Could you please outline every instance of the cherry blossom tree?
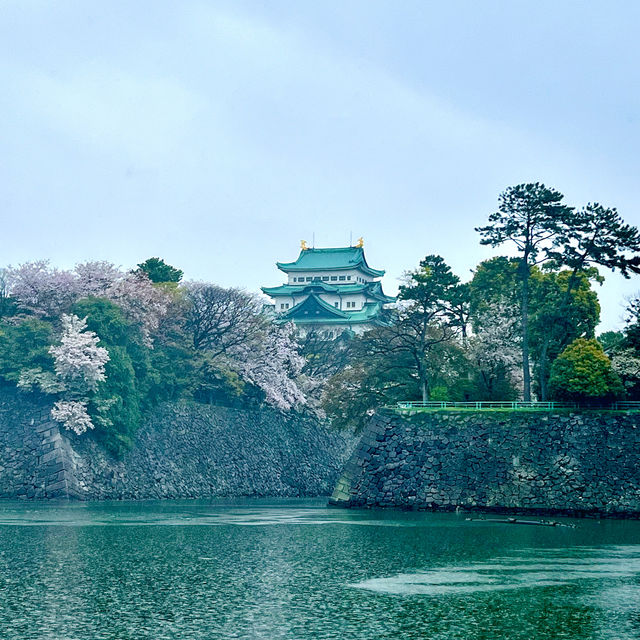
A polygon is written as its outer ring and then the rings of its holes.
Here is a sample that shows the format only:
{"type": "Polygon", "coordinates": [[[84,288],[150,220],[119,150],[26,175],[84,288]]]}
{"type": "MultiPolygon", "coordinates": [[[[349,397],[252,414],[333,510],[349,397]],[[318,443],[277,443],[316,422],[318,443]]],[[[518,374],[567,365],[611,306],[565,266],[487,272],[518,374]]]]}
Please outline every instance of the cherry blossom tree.
{"type": "Polygon", "coordinates": [[[233,356],[242,378],[264,391],[266,402],[282,410],[287,410],[305,405],[307,400],[301,387],[299,377],[305,362],[304,358],[299,354],[294,335],[295,330],[292,324],[271,326],[264,340],[250,344],[239,345],[233,356]]]}
{"type": "Polygon", "coordinates": [[[9,293],[24,310],[40,316],[55,317],[61,313],[67,311],[77,297],[76,280],[72,272],[52,268],[47,260],[41,260],[22,264],[17,267],[9,266],[6,270],[6,275],[9,293]]]}
{"type": "Polygon", "coordinates": [[[52,268],[47,261],[35,261],[6,269],[7,291],[23,310],[42,317],[55,318],[70,311],[73,304],[79,300],[91,296],[107,298],[120,306],[129,321],[139,326],[144,344],[152,346],[154,336],[171,301],[171,295],[166,289],[155,287],[143,271],[125,272],[107,261],[99,261],[80,263],[71,271],[52,268]]]}
{"type": "Polygon", "coordinates": [[[68,391],[83,394],[97,390],[98,384],[106,379],[105,370],[105,365],[110,359],[107,349],[98,346],[99,338],[94,332],[86,330],[87,326],[86,319],[81,319],[74,315],[65,315],[61,316],[62,330],[61,345],[53,346],[49,350],[54,359],[54,363],[56,374],[65,385],[68,391]]]}
{"type": "Polygon", "coordinates": [[[613,369],[621,378],[626,389],[631,389],[640,384],[640,356],[635,349],[628,348],[617,351],[613,354],[611,361],[613,369]]]}
{"type": "Polygon", "coordinates": [[[125,272],[111,263],[104,261],[97,261],[77,264],[74,271],[76,279],[76,299],[90,296],[103,297],[115,302],[123,311],[127,320],[140,327],[142,338],[146,346],[152,347],[154,337],[171,301],[171,293],[160,287],[155,287],[144,271],[125,272]]]}
{"type": "MultiPolygon", "coordinates": [[[[20,371],[18,383],[22,389],[58,394],[59,398],[54,412],[70,430],[85,431],[94,420],[97,427],[101,426],[99,405],[109,354],[95,333],[87,330],[87,318],[91,323],[101,304],[88,298],[106,299],[118,307],[130,327],[140,329],[129,333],[132,344],[137,342],[136,357],[141,355],[159,371],[171,373],[170,353],[179,354],[181,358],[203,359],[216,365],[210,369],[232,372],[237,379],[263,391],[265,402],[284,410],[313,403],[313,397],[318,396],[322,380],[308,372],[301,372],[305,361],[295,340],[293,326],[275,326],[263,311],[262,300],[236,288],[228,289],[205,283],[177,284],[172,287],[153,283],[143,268],[127,272],[109,262],[99,261],[79,263],[72,271],[52,268],[47,261],[37,261],[6,269],[3,294],[17,310],[38,316],[51,325],[61,328],[61,342],[48,350],[54,359],[54,372],[33,366],[20,371]],[[140,345],[151,349],[156,342],[154,355],[137,350],[140,345]]],[[[111,371],[117,358],[112,349],[111,371]]],[[[103,407],[102,414],[110,413],[103,407]]]]}
{"type": "Polygon", "coordinates": [[[481,385],[491,399],[498,390],[499,381],[504,381],[514,388],[520,388],[522,384],[521,366],[521,353],[519,329],[519,319],[514,313],[514,309],[504,302],[489,303],[486,309],[476,320],[476,331],[469,341],[469,358],[477,366],[481,385]]]}
{"type": "Polygon", "coordinates": [[[153,344],[153,338],[171,302],[171,294],[165,289],[154,287],[153,284],[143,272],[128,273],[117,280],[106,290],[104,297],[117,304],[122,309],[127,320],[139,326],[144,344],[151,348],[153,344]]]}
{"type": "Polygon", "coordinates": [[[74,315],[65,315],[61,316],[62,334],[60,345],[51,347],[50,352],[54,359],[55,372],[63,388],[63,398],[54,404],[51,413],[52,418],[79,435],[94,427],[87,410],[88,397],[97,390],[99,383],[106,380],[105,365],[110,359],[106,348],[98,346],[99,338],[94,332],[87,330],[86,318],[81,319],[74,315]]]}
{"type": "Polygon", "coordinates": [[[68,429],[79,435],[84,434],[87,430],[95,428],[87,410],[87,403],[82,401],[74,400],[62,400],[56,402],[51,411],[51,415],[54,420],[61,423],[68,429]]]}
{"type": "Polygon", "coordinates": [[[283,410],[304,405],[308,402],[302,387],[312,388],[313,381],[300,374],[306,360],[300,355],[293,325],[275,325],[262,313],[262,304],[258,298],[235,288],[227,289],[214,285],[192,281],[185,286],[185,326],[190,335],[193,347],[237,373],[241,379],[262,390],[266,402],[283,410]]]}
{"type": "Polygon", "coordinates": [[[79,298],[92,296],[101,297],[109,297],[108,293],[111,287],[125,276],[124,272],[113,264],[106,261],[93,261],[76,264],[73,272],[76,279],[76,293],[79,298]]]}

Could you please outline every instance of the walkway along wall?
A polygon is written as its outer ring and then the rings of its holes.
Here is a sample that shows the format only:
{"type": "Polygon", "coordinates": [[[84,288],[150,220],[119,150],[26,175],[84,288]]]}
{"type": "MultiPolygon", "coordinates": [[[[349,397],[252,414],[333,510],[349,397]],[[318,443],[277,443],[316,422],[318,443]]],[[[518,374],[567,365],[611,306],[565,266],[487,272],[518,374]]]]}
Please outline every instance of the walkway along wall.
{"type": "Polygon", "coordinates": [[[584,413],[553,414],[513,412],[448,412],[419,413],[407,419],[394,414],[379,414],[372,418],[353,454],[345,466],[330,500],[331,504],[349,507],[390,507],[450,510],[458,508],[501,511],[577,515],[640,516],[640,414],[584,413]]]}

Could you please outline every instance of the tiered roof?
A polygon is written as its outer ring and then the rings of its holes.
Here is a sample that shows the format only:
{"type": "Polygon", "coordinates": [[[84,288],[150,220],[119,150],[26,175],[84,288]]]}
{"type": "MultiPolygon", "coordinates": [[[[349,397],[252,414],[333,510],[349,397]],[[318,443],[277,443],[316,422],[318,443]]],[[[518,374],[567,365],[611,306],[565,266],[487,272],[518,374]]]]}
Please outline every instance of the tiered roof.
{"type": "Polygon", "coordinates": [[[383,293],[381,282],[354,283],[335,285],[324,282],[320,280],[316,280],[308,284],[294,285],[287,284],[275,287],[263,287],[262,290],[265,294],[273,297],[278,296],[294,296],[317,292],[333,293],[341,295],[346,294],[355,294],[360,293],[384,303],[392,303],[396,299],[383,293]]]}
{"type": "Polygon", "coordinates": [[[373,269],[367,264],[362,247],[355,247],[333,248],[310,248],[302,249],[296,261],[288,263],[276,262],[278,268],[286,273],[304,271],[322,271],[345,270],[357,268],[364,273],[373,277],[382,277],[386,271],[373,269]]]}
{"type": "Polygon", "coordinates": [[[293,321],[297,324],[349,324],[367,323],[384,324],[380,315],[382,308],[382,303],[378,302],[365,303],[359,311],[351,310],[347,312],[339,309],[324,301],[315,293],[311,293],[304,300],[290,309],[280,317],[279,322],[293,321]]]}
{"type": "MultiPolygon", "coordinates": [[[[363,325],[384,324],[385,320],[382,312],[385,304],[394,302],[395,298],[384,294],[381,283],[374,280],[362,282],[345,281],[345,275],[339,274],[341,282],[328,282],[329,277],[325,275],[314,276],[313,272],[342,271],[357,271],[371,278],[378,278],[383,276],[386,271],[373,269],[367,264],[361,242],[357,246],[338,248],[308,248],[304,242],[299,256],[296,261],[287,263],[276,262],[279,269],[286,273],[305,273],[312,277],[305,277],[309,282],[297,284],[286,284],[275,287],[263,287],[261,291],[273,298],[301,298],[300,302],[278,315],[278,322],[293,321],[297,324],[310,324],[363,325]],[[348,305],[349,297],[362,295],[365,301],[360,309],[341,309],[322,298],[330,295],[332,300],[346,296],[348,305]]],[[[336,276],[331,276],[332,280],[338,280],[336,276]]]]}

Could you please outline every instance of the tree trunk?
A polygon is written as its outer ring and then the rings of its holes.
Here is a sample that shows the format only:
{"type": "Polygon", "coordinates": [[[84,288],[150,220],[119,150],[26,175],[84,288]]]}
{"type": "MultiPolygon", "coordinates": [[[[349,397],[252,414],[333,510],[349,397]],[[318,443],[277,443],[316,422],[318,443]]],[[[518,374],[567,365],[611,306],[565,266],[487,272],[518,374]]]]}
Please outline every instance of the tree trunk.
{"type": "Polygon", "coordinates": [[[549,340],[545,338],[540,355],[540,360],[538,364],[539,377],[540,397],[542,401],[548,401],[548,386],[547,363],[549,340]]]}
{"type": "Polygon", "coordinates": [[[523,273],[522,292],[522,349],[523,371],[523,399],[526,403],[531,401],[531,383],[529,359],[529,329],[528,324],[529,286],[529,271],[528,256],[526,253],[521,264],[523,273]]]}
{"type": "MultiPolygon", "coordinates": [[[[550,343],[550,333],[544,339],[540,355],[539,370],[539,379],[541,396],[541,400],[545,401],[548,400],[548,381],[547,360],[550,343]]],[[[567,284],[567,288],[558,307],[558,322],[565,322],[572,291],[577,281],[578,267],[575,267],[567,284]]]]}
{"type": "Polygon", "coordinates": [[[426,380],[421,380],[422,401],[425,403],[428,401],[427,384],[426,380]]]}

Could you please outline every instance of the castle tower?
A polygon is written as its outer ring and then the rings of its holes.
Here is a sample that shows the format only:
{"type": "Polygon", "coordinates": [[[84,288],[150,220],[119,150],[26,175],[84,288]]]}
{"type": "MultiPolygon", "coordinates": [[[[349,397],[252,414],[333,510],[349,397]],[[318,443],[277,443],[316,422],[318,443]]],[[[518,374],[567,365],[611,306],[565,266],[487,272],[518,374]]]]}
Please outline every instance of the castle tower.
{"type": "Polygon", "coordinates": [[[381,312],[385,304],[394,302],[395,298],[385,295],[379,280],[386,272],[369,267],[365,257],[362,238],[356,246],[335,248],[309,248],[303,240],[300,253],[296,261],[287,263],[276,262],[278,268],[287,275],[287,283],[276,287],[263,287],[262,291],[274,300],[273,309],[279,322],[293,321],[302,333],[314,329],[323,331],[334,338],[347,329],[359,334],[383,322],[381,312]]]}

